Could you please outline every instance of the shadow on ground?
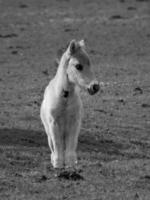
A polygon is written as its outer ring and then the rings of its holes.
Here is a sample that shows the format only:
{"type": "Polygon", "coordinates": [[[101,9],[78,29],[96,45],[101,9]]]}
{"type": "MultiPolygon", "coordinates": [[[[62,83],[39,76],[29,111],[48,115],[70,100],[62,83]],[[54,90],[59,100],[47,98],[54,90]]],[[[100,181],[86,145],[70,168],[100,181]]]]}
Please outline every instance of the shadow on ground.
{"type": "MultiPolygon", "coordinates": [[[[79,139],[78,150],[78,154],[80,154],[80,152],[93,154],[98,155],[104,155],[107,157],[106,160],[118,159],[119,158],[128,159],[132,159],[136,158],[138,159],[145,158],[149,159],[149,157],[147,153],[144,152],[149,152],[150,148],[150,146],[142,143],[129,141],[131,142],[117,141],[112,140],[114,139],[97,138],[91,135],[85,133],[85,134],[80,136],[79,139]]],[[[48,150],[48,146],[46,134],[43,132],[31,130],[13,129],[0,129],[0,145],[5,146],[3,145],[14,147],[20,146],[29,147],[46,147],[48,150]]]]}
{"type": "Polygon", "coordinates": [[[111,139],[110,140],[108,139],[95,139],[95,137],[91,135],[92,136],[88,135],[87,136],[83,136],[80,138],[79,149],[81,149],[83,151],[88,151],[92,152],[92,151],[96,152],[107,153],[111,155],[114,154],[120,155],[120,151],[128,148],[129,146],[129,145],[116,142],[111,139]]]}
{"type": "Polygon", "coordinates": [[[97,138],[93,136],[88,134],[88,135],[80,137],[79,142],[79,147],[78,147],[81,152],[89,152],[92,156],[92,153],[96,153],[94,154],[99,155],[102,160],[104,155],[104,160],[108,160],[106,161],[117,159],[148,159],[150,158],[148,153],[150,150],[150,145],[145,142],[147,141],[140,142],[139,140],[127,141],[118,140],[102,138],[95,139],[97,138]]]}
{"type": "MultiPolygon", "coordinates": [[[[15,145],[30,146],[34,147],[43,146],[47,147],[48,146],[46,134],[43,132],[31,130],[15,129],[0,129],[0,145],[9,145],[11,146],[15,145]]],[[[120,150],[128,148],[128,145],[123,144],[112,141],[114,140],[102,139],[95,139],[95,137],[93,136],[87,135],[85,134],[84,136],[80,136],[79,141],[79,150],[81,150],[87,152],[91,151],[90,152],[94,151],[95,152],[99,152],[113,154],[119,154],[120,150]]]]}
{"type": "Polygon", "coordinates": [[[30,130],[14,129],[0,129],[0,145],[5,145],[16,146],[18,145],[34,147],[43,146],[47,146],[47,141],[46,134],[45,134],[42,132],[30,130]]]}

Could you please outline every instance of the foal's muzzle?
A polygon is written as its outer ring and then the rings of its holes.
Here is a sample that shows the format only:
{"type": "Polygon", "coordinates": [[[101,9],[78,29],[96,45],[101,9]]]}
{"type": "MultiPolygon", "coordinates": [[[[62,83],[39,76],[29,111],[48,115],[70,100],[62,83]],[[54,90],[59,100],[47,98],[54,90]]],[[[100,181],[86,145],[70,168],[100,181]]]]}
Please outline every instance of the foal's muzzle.
{"type": "Polygon", "coordinates": [[[93,85],[92,83],[88,89],[88,91],[90,95],[94,95],[95,94],[99,91],[100,87],[98,83],[93,83],[93,85]]]}

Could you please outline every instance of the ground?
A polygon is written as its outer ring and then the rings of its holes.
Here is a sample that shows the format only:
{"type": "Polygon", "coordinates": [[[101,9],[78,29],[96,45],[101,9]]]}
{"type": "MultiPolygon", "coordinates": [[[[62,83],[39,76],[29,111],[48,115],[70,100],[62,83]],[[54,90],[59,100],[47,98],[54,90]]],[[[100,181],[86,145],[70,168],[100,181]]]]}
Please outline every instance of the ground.
{"type": "Polygon", "coordinates": [[[0,13],[0,199],[5,200],[64,200],[150,200],[150,195],[150,0],[144,0],[75,0],[12,0],[1,0],[0,13]],[[81,91],[85,109],[81,132],[79,139],[78,152],[79,162],[78,166],[80,175],[77,179],[72,176],[56,177],[50,162],[50,151],[48,147],[46,135],[40,120],[39,111],[44,89],[56,72],[55,61],[56,56],[72,38],[86,40],[88,51],[92,61],[95,74],[99,81],[104,83],[99,93],[92,97],[81,91]]]}

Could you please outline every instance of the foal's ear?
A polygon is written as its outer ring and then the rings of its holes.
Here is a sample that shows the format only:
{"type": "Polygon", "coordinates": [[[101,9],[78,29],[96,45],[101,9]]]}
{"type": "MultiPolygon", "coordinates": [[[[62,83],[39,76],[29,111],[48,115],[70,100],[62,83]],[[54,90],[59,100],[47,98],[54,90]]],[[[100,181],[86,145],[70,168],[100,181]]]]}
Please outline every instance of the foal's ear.
{"type": "Polygon", "coordinates": [[[78,46],[76,40],[72,40],[69,45],[68,49],[69,49],[71,55],[75,54],[77,50],[78,46]]]}
{"type": "Polygon", "coordinates": [[[79,41],[79,43],[80,47],[85,48],[85,40],[83,39],[79,41]]]}

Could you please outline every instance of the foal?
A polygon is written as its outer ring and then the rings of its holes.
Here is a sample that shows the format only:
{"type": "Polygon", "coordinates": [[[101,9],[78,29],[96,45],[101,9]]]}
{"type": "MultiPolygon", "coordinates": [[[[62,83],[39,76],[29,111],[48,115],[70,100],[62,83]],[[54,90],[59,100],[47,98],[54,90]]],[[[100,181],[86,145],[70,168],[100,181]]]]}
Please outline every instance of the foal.
{"type": "Polygon", "coordinates": [[[79,88],[81,88],[88,91],[89,94],[92,95],[99,91],[99,85],[97,81],[93,79],[93,74],[91,70],[90,61],[88,56],[85,50],[85,45],[83,40],[79,41],[72,40],[69,45],[67,49],[62,56],[55,76],[46,87],[40,113],[41,119],[45,129],[48,139],[49,146],[51,151],[51,162],[54,168],[74,167],[77,162],[76,150],[78,141],[78,137],[80,129],[83,110],[82,104],[79,92],[79,88]]]}

